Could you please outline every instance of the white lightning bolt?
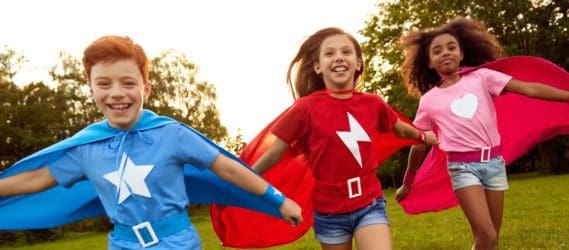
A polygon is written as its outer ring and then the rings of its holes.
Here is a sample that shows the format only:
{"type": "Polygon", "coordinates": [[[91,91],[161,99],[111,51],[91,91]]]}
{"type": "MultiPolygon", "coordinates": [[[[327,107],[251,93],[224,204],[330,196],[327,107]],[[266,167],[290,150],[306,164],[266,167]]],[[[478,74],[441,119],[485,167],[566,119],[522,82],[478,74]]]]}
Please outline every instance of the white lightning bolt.
{"type": "Polygon", "coordinates": [[[340,138],[347,147],[358,162],[360,167],[362,167],[362,162],[361,155],[358,143],[360,141],[370,142],[370,139],[368,135],[354,117],[348,112],[347,114],[348,116],[350,130],[346,132],[337,131],[337,133],[340,138]]]}

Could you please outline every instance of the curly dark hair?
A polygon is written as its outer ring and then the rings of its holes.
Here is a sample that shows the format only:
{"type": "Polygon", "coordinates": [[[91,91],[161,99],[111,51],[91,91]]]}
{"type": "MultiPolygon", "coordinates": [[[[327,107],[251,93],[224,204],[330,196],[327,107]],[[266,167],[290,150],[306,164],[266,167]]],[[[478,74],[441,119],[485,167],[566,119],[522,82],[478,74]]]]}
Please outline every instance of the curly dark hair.
{"type": "Polygon", "coordinates": [[[412,31],[407,34],[402,36],[400,40],[400,46],[404,51],[405,59],[399,70],[404,80],[408,85],[410,93],[416,93],[417,89],[422,95],[435,86],[437,86],[441,79],[436,71],[428,67],[429,59],[429,48],[433,40],[438,36],[443,34],[447,34],[451,35],[457,39],[460,48],[464,54],[464,58],[461,62],[460,66],[469,66],[474,67],[497,59],[502,57],[503,51],[497,39],[488,31],[483,23],[477,20],[463,17],[457,17],[444,24],[435,28],[415,31],[412,31]]]}

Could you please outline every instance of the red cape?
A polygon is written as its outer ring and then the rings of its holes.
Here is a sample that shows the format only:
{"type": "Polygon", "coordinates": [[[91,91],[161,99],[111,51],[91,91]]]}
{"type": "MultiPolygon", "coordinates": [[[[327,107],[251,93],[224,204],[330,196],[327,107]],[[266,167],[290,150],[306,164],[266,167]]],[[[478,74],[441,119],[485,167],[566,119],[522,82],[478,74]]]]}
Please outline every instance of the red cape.
{"type": "MultiPolygon", "coordinates": [[[[293,227],[283,220],[250,210],[227,206],[211,205],[210,210],[213,226],[223,245],[230,247],[249,248],[270,247],[289,243],[303,236],[313,223],[313,209],[311,195],[315,182],[309,165],[304,155],[295,152],[289,148],[278,163],[269,170],[263,174],[263,178],[281,191],[289,198],[295,201],[302,207],[304,222],[297,227],[293,227]]],[[[272,144],[275,138],[269,131],[280,119],[284,115],[285,111],[270,124],[246,146],[240,157],[247,165],[252,165],[272,144]]],[[[409,140],[397,139],[393,133],[382,134],[378,133],[373,135],[373,139],[383,141],[376,150],[379,154],[381,162],[403,147],[414,144],[416,140],[409,140]]],[[[406,122],[411,123],[404,115],[398,112],[399,117],[406,122]]]]}

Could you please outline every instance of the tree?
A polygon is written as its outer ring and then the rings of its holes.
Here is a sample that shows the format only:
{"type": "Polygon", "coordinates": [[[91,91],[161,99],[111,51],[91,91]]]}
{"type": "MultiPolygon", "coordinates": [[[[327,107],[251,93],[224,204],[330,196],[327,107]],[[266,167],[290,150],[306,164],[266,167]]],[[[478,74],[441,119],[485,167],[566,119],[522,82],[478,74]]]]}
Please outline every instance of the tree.
{"type": "Polygon", "coordinates": [[[3,108],[0,117],[0,157],[0,169],[5,168],[17,160],[50,144],[54,143],[56,139],[51,133],[50,128],[50,124],[56,124],[58,109],[53,106],[55,96],[52,90],[41,82],[31,83],[20,89],[13,81],[18,69],[25,60],[23,56],[16,53],[12,50],[6,49],[0,53],[0,104],[3,108]]]}
{"type": "MultiPolygon", "coordinates": [[[[363,91],[380,94],[386,98],[389,103],[409,117],[413,118],[418,105],[416,97],[408,94],[407,85],[402,82],[398,69],[403,59],[402,51],[398,47],[399,38],[408,30],[428,28],[437,26],[458,15],[471,17],[483,21],[489,29],[500,41],[507,55],[531,55],[546,58],[569,70],[569,20],[567,16],[569,12],[569,1],[561,0],[481,0],[465,1],[443,0],[400,0],[398,1],[382,1],[377,4],[377,12],[370,17],[361,33],[367,40],[363,45],[366,68],[363,78],[364,82],[363,91]]],[[[406,159],[399,159],[397,155],[393,161],[406,164],[406,159]]]]}
{"type": "Polygon", "coordinates": [[[241,130],[238,130],[237,135],[234,137],[229,136],[225,137],[221,143],[226,149],[228,151],[236,155],[240,155],[245,147],[246,146],[246,142],[244,141],[243,136],[241,130]]]}
{"type": "Polygon", "coordinates": [[[61,122],[53,125],[53,132],[59,139],[63,139],[69,137],[88,125],[104,118],[102,114],[97,108],[93,100],[90,96],[86,78],[83,69],[82,65],[79,61],[67,52],[59,52],[60,61],[50,68],[49,73],[52,79],[56,84],[55,91],[57,95],[54,101],[59,106],[64,108],[60,113],[61,122]]]}
{"type": "Polygon", "coordinates": [[[198,67],[189,61],[185,55],[172,50],[163,53],[151,61],[149,77],[153,85],[153,90],[146,107],[155,111],[160,114],[170,116],[180,121],[185,122],[211,139],[218,142],[227,136],[227,129],[221,124],[218,111],[216,105],[216,91],[214,86],[207,82],[195,80],[199,71],[198,67]]]}
{"type": "Polygon", "coordinates": [[[14,148],[15,144],[12,124],[14,119],[13,115],[15,111],[17,103],[18,90],[17,86],[13,81],[14,76],[16,73],[15,68],[24,60],[16,58],[22,58],[13,51],[5,48],[0,53],[0,106],[2,110],[0,113],[0,171],[11,163],[17,159],[14,153],[14,148]]]}
{"type": "Polygon", "coordinates": [[[25,61],[24,56],[6,47],[4,47],[0,53],[0,82],[13,82],[15,76],[18,70],[25,61]]]}

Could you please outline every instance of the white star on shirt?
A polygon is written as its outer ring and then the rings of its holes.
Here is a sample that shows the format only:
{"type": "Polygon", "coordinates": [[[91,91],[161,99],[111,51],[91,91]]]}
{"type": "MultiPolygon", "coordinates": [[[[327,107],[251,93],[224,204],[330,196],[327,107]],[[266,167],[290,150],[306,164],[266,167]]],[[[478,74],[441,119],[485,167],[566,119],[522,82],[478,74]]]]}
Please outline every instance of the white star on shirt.
{"type": "Polygon", "coordinates": [[[119,199],[118,203],[120,204],[130,196],[131,192],[137,195],[146,197],[150,198],[151,195],[145,182],[145,179],[152,170],[155,165],[135,165],[125,152],[123,153],[119,170],[109,173],[103,176],[106,179],[116,186],[118,190],[119,194],[119,199]],[[122,181],[121,178],[121,172],[122,174],[122,181]],[[122,172],[124,167],[124,173],[122,172]]]}

